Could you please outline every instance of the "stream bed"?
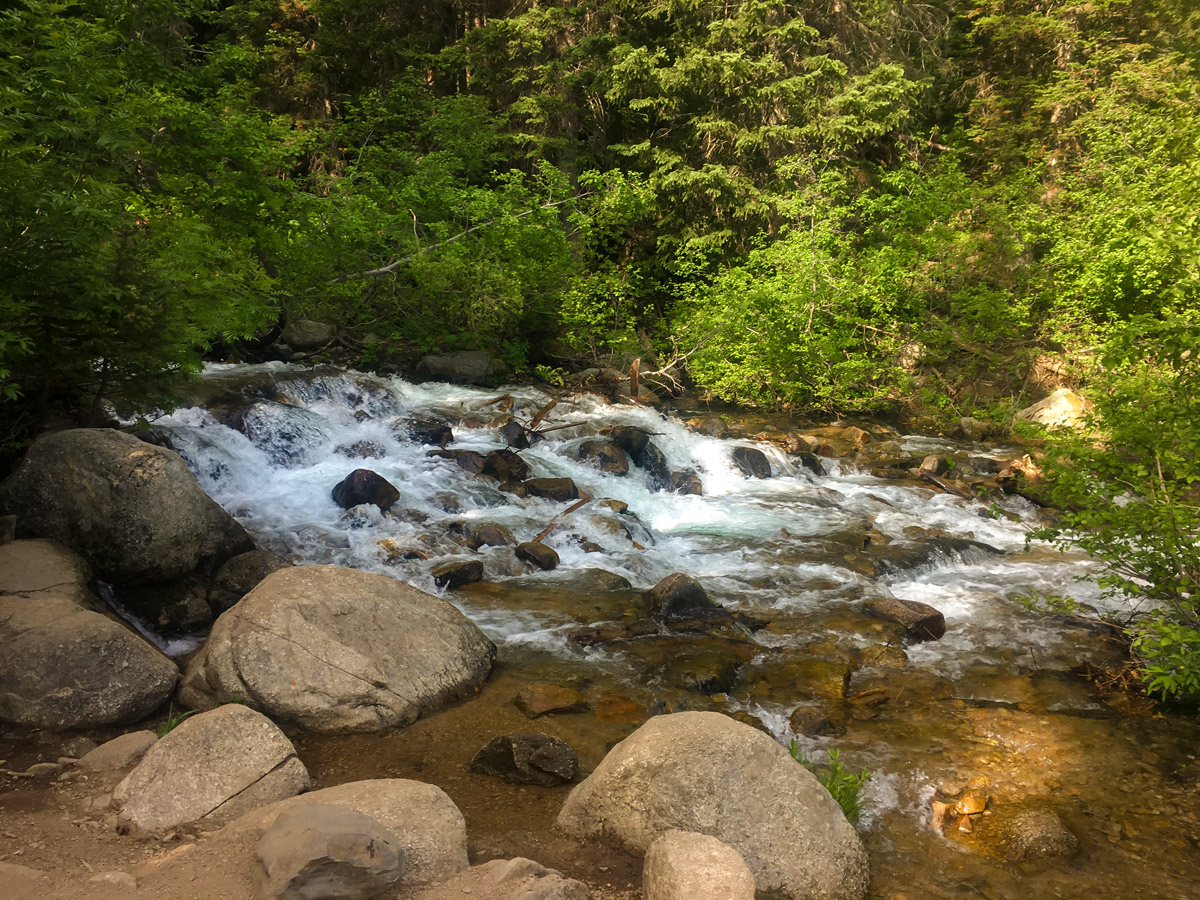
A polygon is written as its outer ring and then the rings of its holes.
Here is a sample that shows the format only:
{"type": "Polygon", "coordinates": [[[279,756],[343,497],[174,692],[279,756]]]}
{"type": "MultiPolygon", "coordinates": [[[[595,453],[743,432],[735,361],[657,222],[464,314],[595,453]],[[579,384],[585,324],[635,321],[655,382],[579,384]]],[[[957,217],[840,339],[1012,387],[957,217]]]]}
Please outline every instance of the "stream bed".
{"type": "MultiPolygon", "coordinates": [[[[433,782],[446,790],[465,813],[475,859],[523,854],[620,893],[636,891],[640,862],[601,848],[582,848],[555,835],[550,826],[569,788],[519,787],[467,770],[474,753],[496,734],[536,729],[573,745],[586,775],[610,747],[655,713],[693,709],[721,711],[768,731],[820,763],[835,748],[848,769],[871,771],[859,831],[871,855],[873,898],[1200,897],[1200,729],[1192,718],[1154,713],[1121,690],[1103,691],[1084,674],[1120,660],[1120,650],[1105,629],[1077,620],[1031,614],[1021,598],[1063,594],[1104,610],[1088,561],[1026,539],[1040,511],[1018,496],[966,500],[917,481],[880,475],[880,458],[940,454],[984,474],[1021,450],[900,434],[875,425],[856,443],[839,427],[796,429],[826,443],[827,456],[788,454],[779,441],[707,436],[687,427],[684,415],[529,387],[473,388],[273,364],[209,367],[195,404],[152,422],[154,438],[183,454],[207,492],[239,519],[259,545],[301,564],[332,563],[390,575],[449,599],[498,644],[497,666],[479,696],[392,734],[300,738],[296,745],[317,786],[394,775],[433,782]],[[509,446],[498,427],[510,416],[527,425],[553,398],[558,401],[540,424],[546,438],[519,452],[535,477],[570,478],[591,500],[565,516],[571,502],[511,493],[417,440],[405,422],[437,416],[452,425],[452,450],[485,453],[509,446]],[[744,623],[736,632],[631,634],[644,591],[675,571],[691,576],[744,623]],[[700,495],[660,490],[644,468],[616,476],[579,457],[580,444],[620,424],[645,430],[671,470],[696,476],[700,495]],[[989,839],[989,818],[1025,809],[1052,809],[1080,843],[1075,855],[1016,859],[989,839]],[[946,616],[941,640],[911,643],[894,624],[863,614],[864,602],[891,597],[930,604],[946,616]],[[399,489],[401,498],[386,514],[371,506],[343,510],[331,498],[332,487],[359,466],[378,472],[399,489]],[[969,825],[932,828],[931,800],[981,775],[990,781],[988,810],[969,825]],[[504,526],[519,541],[529,541],[554,521],[546,542],[560,556],[557,569],[544,573],[515,557],[512,546],[471,546],[482,525],[504,526]],[[528,720],[511,701],[523,688],[538,682],[573,688],[587,701],[583,711],[528,720]],[[438,588],[432,570],[454,559],[483,561],[484,581],[456,590],[438,588]],[[733,461],[736,448],[757,448],[770,463],[770,478],[747,477],[733,461]]],[[[169,641],[168,652],[186,654],[200,637],[169,641]]],[[[768,436],[794,428],[782,420],[768,436]]]]}

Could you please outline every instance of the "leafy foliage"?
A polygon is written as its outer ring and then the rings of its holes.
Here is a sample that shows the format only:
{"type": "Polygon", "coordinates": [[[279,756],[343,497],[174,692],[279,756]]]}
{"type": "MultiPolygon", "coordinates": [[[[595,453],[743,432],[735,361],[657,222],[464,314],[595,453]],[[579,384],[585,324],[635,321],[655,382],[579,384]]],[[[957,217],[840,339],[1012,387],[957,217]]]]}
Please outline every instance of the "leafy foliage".
{"type": "Polygon", "coordinates": [[[849,822],[854,825],[860,820],[863,810],[862,790],[872,775],[866,769],[856,774],[846,769],[840,758],[840,750],[830,749],[827,754],[827,766],[819,766],[808,759],[804,754],[797,741],[791,740],[789,747],[789,753],[794,759],[814,774],[838,804],[849,822]]]}

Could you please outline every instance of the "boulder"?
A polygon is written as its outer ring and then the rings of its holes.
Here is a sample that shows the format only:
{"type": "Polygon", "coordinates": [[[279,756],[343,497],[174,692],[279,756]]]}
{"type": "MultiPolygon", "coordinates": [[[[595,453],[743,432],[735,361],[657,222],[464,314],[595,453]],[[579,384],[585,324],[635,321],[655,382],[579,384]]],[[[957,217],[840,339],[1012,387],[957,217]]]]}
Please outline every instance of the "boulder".
{"type": "Polygon", "coordinates": [[[283,329],[279,338],[279,342],[294,350],[307,351],[319,349],[330,343],[336,335],[335,325],[309,319],[298,319],[288,323],[283,329]]]}
{"type": "Polygon", "coordinates": [[[436,565],[432,568],[431,573],[437,586],[454,589],[480,581],[483,576],[483,562],[479,560],[465,560],[453,559],[436,565]]]}
{"type": "Polygon", "coordinates": [[[669,830],[652,843],[645,857],[643,871],[643,889],[645,900],[755,900],[755,880],[745,862],[737,851],[713,837],[693,832],[669,830]]]}
{"type": "Polygon", "coordinates": [[[654,717],[609,752],[592,774],[570,792],[556,823],[567,834],[580,839],[603,839],[633,854],[645,854],[659,837],[673,828],[713,836],[739,852],[753,874],[758,890],[801,900],[818,897],[828,900],[859,900],[866,893],[869,877],[867,856],[858,836],[828,792],[771,737],[716,712],[687,712],[654,717]]]}
{"type": "Polygon", "coordinates": [[[218,564],[253,547],[243,528],[202,490],[184,461],[173,451],[142,442],[135,437],[107,429],[76,429],[46,435],[35,442],[14,474],[0,486],[0,512],[16,513],[22,533],[55,541],[79,553],[99,577],[113,582],[164,582],[191,572],[202,563],[218,564]]]}
{"type": "Polygon", "coordinates": [[[653,489],[660,489],[669,483],[670,473],[666,458],[661,452],[649,439],[649,435],[641,429],[633,426],[615,426],[609,430],[609,437],[612,442],[627,453],[634,464],[648,473],[653,489]]]}
{"type": "Polygon", "coordinates": [[[618,447],[624,450],[636,463],[641,457],[645,449],[649,444],[649,435],[642,429],[632,426],[614,426],[608,432],[610,440],[618,447]]]}
{"type": "Polygon", "coordinates": [[[92,580],[91,570],[84,559],[69,549],[49,540],[18,540],[0,546],[0,595],[19,595],[31,597],[41,594],[50,594],[71,599],[83,606],[92,606],[97,604],[88,586],[92,580]]]}
{"type": "Polygon", "coordinates": [[[133,632],[103,615],[83,609],[66,597],[49,596],[34,601],[20,597],[0,597],[0,720],[27,726],[61,730],[123,724],[144,718],[169,698],[180,675],[174,663],[133,632]]]}
{"type": "Polygon", "coordinates": [[[300,566],[274,572],[215,623],[209,641],[191,661],[180,695],[188,706],[205,707],[224,700],[246,698],[276,720],[319,732],[377,731],[405,726],[422,714],[477,690],[489,673],[496,647],[451,604],[390,577],[334,566],[300,566]]]}
{"type": "Polygon", "coordinates": [[[526,428],[514,419],[510,419],[498,428],[499,432],[509,447],[519,450],[530,447],[530,440],[529,433],[526,428]]]}
{"type": "Polygon", "coordinates": [[[723,418],[716,416],[710,416],[687,423],[698,433],[710,437],[723,438],[728,437],[730,433],[729,427],[723,418]]]}
{"type": "Polygon", "coordinates": [[[208,600],[214,615],[219,615],[234,605],[271,573],[290,566],[287,560],[271,551],[255,550],[234,557],[225,563],[214,576],[208,600]]]}
{"type": "Polygon", "coordinates": [[[580,498],[578,489],[573,480],[569,478],[564,477],[560,478],[536,478],[525,481],[525,488],[527,496],[534,496],[558,502],[566,502],[580,498]]]}
{"type": "Polygon", "coordinates": [[[252,811],[226,827],[222,832],[239,844],[244,844],[249,836],[266,831],[284,812],[298,806],[313,804],[331,805],[360,813],[376,821],[394,837],[401,848],[407,864],[399,881],[401,885],[419,885],[445,881],[468,867],[466,828],[462,814],[445,792],[435,786],[405,779],[378,779],[347,783],[301,795],[252,811]]]}
{"type": "Polygon", "coordinates": [[[585,711],[588,705],[582,694],[572,688],[544,683],[536,683],[524,687],[513,700],[516,705],[530,720],[552,713],[571,713],[585,711]]]}
{"type": "Polygon", "coordinates": [[[474,867],[435,887],[429,888],[415,895],[411,900],[462,900],[465,896],[475,900],[590,900],[592,895],[586,885],[579,881],[566,878],[557,871],[525,858],[494,860],[474,867]]]}
{"type": "Polygon", "coordinates": [[[1082,428],[1086,417],[1090,411],[1090,404],[1079,394],[1067,388],[1060,388],[1042,400],[1016,413],[1014,420],[1043,425],[1048,428],[1082,428]]]}
{"type": "Polygon", "coordinates": [[[359,468],[355,470],[332,489],[331,494],[333,500],[345,510],[364,504],[372,504],[386,512],[400,497],[399,490],[382,476],[371,470],[359,468]]]}
{"type": "Polygon", "coordinates": [[[93,772],[105,772],[125,770],[130,768],[139,761],[157,740],[157,736],[153,732],[142,730],[127,733],[104,743],[84,755],[77,764],[81,770],[93,772]]]}
{"type": "Polygon", "coordinates": [[[473,549],[479,549],[486,546],[512,546],[518,543],[513,533],[508,527],[495,523],[481,523],[476,525],[471,529],[468,539],[468,545],[473,549]]]}
{"type": "Polygon", "coordinates": [[[770,478],[772,473],[769,461],[763,452],[755,448],[738,447],[733,450],[731,456],[732,461],[739,471],[748,478],[757,478],[761,479],[770,478]]]}
{"type": "Polygon", "coordinates": [[[557,567],[559,560],[558,553],[552,548],[538,541],[527,541],[518,545],[514,551],[517,558],[531,563],[543,570],[552,570],[557,567]]]}
{"type": "Polygon", "coordinates": [[[287,737],[266,716],[241,704],[231,704],[186,719],[151,747],[130,774],[117,787],[112,798],[120,808],[119,819],[129,827],[145,832],[165,831],[193,822],[224,824],[253,809],[302,792],[309,787],[308,774],[287,737]]]}
{"type": "Polygon", "coordinates": [[[405,862],[402,848],[396,839],[375,820],[359,812],[328,804],[301,803],[283,811],[263,834],[257,845],[252,876],[257,896],[263,900],[368,900],[386,891],[401,877],[405,862]]]}
{"type": "Polygon", "coordinates": [[[442,419],[430,416],[418,416],[400,421],[393,427],[394,433],[401,439],[428,445],[442,446],[453,441],[453,432],[450,423],[442,419]]]}
{"type": "Polygon", "coordinates": [[[254,446],[264,453],[273,464],[285,468],[299,468],[315,462],[332,440],[332,430],[329,422],[318,413],[291,404],[260,400],[238,410],[225,422],[228,426],[242,432],[254,446]]]}
{"type": "Polygon", "coordinates": [[[529,475],[529,466],[516,452],[510,449],[489,451],[483,462],[480,474],[496,480],[502,483],[513,481],[522,481],[529,475]]]}
{"type": "Polygon", "coordinates": [[[576,753],[566,742],[548,735],[530,732],[516,732],[495,737],[478,752],[470,764],[472,771],[499,777],[512,784],[532,784],[547,787],[568,783],[574,779],[578,771],[578,759],[576,753]]]}
{"type": "Polygon", "coordinates": [[[969,417],[962,417],[959,421],[959,431],[966,440],[977,443],[995,435],[997,427],[992,423],[969,417]]]}
{"type": "Polygon", "coordinates": [[[197,572],[165,583],[116,586],[113,592],[118,603],[154,629],[160,636],[171,637],[195,633],[207,629],[215,616],[209,602],[209,579],[197,572]]]}
{"type": "Polygon", "coordinates": [[[629,460],[624,451],[611,440],[589,440],[584,442],[578,447],[579,459],[593,462],[600,470],[608,474],[619,476],[627,476],[629,469],[629,460]]]}
{"type": "Polygon", "coordinates": [[[946,626],[944,615],[932,606],[920,602],[891,597],[883,597],[868,601],[864,605],[864,609],[874,617],[895,622],[904,627],[907,637],[911,640],[917,642],[939,639],[945,635],[946,626]]]}
{"type": "Polygon", "coordinates": [[[694,495],[699,496],[703,494],[703,485],[698,475],[694,471],[671,471],[669,475],[668,488],[672,492],[684,495],[694,495]]]}
{"type": "Polygon", "coordinates": [[[415,375],[425,377],[431,380],[446,381],[459,384],[487,383],[495,374],[495,366],[487,351],[459,351],[427,356],[418,362],[415,375]]]}
{"type": "Polygon", "coordinates": [[[722,606],[709,598],[703,587],[694,579],[682,573],[673,573],[660,581],[649,591],[648,598],[651,615],[666,620],[674,620],[728,614],[722,606]]]}

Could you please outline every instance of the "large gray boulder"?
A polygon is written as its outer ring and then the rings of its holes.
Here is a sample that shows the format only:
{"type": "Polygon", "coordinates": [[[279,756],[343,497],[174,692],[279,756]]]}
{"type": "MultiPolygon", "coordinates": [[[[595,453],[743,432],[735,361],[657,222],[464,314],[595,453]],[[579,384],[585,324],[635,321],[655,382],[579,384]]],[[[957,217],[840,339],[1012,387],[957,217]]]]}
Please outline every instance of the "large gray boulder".
{"type": "Polygon", "coordinates": [[[243,528],[202,490],[184,460],[171,450],[145,443],[130,435],[107,429],[74,429],[44,436],[33,444],[19,468],[0,487],[0,513],[17,514],[20,535],[51,539],[79,553],[103,580],[128,583],[168,581],[195,570],[202,562],[219,562],[253,547],[243,528]]]}
{"type": "Polygon", "coordinates": [[[309,788],[308,774],[287,737],[265,716],[241,704],[231,704],[188,718],[149,748],[139,763],[117,787],[112,798],[120,807],[120,820],[135,829],[147,832],[163,831],[194,822],[224,824],[253,809],[297,794],[309,788]]]}
{"type": "Polygon", "coordinates": [[[30,599],[18,596],[0,597],[0,720],[32,727],[62,730],[122,724],[142,719],[168,699],[180,675],[174,663],[130,630],[100,614],[81,607],[67,597],[55,595],[30,599]]]}
{"type": "Polygon", "coordinates": [[[631,853],[645,854],[656,839],[672,828],[716,837],[739,852],[754,875],[758,890],[805,900],[859,900],[866,892],[869,879],[867,855],[857,835],[829,793],[771,737],[719,713],[687,712],[653,718],[610,751],[593,773],[570,793],[556,822],[565,833],[581,839],[604,839],[631,853]]]}
{"type": "Polygon", "coordinates": [[[451,604],[392,578],[336,566],[303,566],[274,571],[215,623],[209,641],[189,666],[180,695],[184,705],[205,708],[223,700],[245,698],[274,719],[314,731],[330,733],[383,730],[406,726],[423,714],[477,690],[489,674],[496,647],[451,604]]]}
{"type": "Polygon", "coordinates": [[[416,374],[430,379],[463,384],[471,384],[488,381],[495,373],[495,365],[487,351],[456,351],[427,356],[420,360],[416,367],[416,374]]]}
{"type": "Polygon", "coordinates": [[[223,829],[222,835],[237,845],[243,845],[256,834],[261,834],[274,823],[281,814],[300,805],[315,804],[331,805],[360,813],[375,820],[394,837],[402,849],[407,865],[398,884],[407,886],[442,882],[468,867],[466,827],[463,815],[445,792],[433,785],[405,779],[377,779],[342,784],[274,803],[246,814],[223,829]]]}
{"type": "Polygon", "coordinates": [[[359,812],[325,804],[303,803],[284,811],[264,833],[257,846],[252,876],[258,897],[265,900],[368,900],[388,890],[401,876],[405,863],[402,849],[397,840],[373,819],[359,812]]]}

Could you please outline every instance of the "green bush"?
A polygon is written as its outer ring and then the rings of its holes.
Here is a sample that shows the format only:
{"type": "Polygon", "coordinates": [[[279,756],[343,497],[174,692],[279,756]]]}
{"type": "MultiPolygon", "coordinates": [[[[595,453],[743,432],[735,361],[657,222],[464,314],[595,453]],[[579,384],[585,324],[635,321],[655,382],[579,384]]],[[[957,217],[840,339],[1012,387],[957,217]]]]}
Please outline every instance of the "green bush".
{"type": "Polygon", "coordinates": [[[856,774],[846,769],[840,759],[840,752],[835,749],[829,750],[827,756],[828,762],[827,766],[819,766],[808,759],[801,750],[797,741],[792,740],[789,746],[789,753],[794,759],[814,774],[838,804],[849,822],[856,824],[861,817],[863,810],[862,790],[871,776],[870,772],[863,770],[856,774]]]}

